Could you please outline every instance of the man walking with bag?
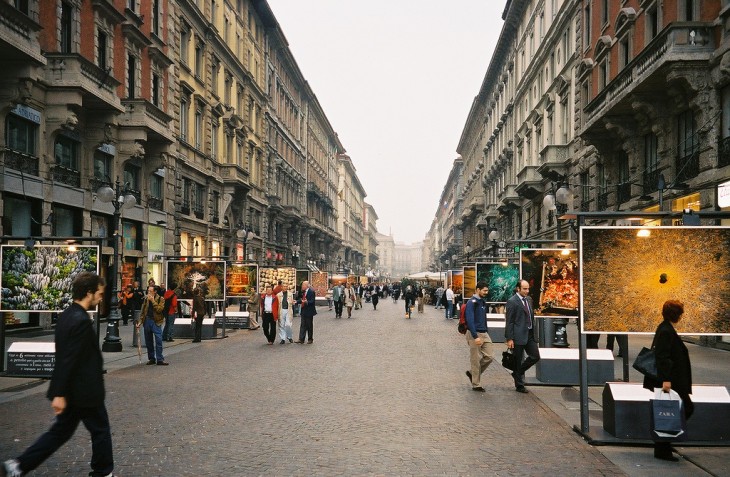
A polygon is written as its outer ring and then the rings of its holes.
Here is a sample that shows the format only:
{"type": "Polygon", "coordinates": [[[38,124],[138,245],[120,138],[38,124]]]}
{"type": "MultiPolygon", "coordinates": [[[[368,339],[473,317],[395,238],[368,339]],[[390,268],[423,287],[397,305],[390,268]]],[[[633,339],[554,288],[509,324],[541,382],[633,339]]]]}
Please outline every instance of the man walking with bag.
{"type": "Polygon", "coordinates": [[[467,326],[466,338],[470,353],[470,359],[471,369],[465,372],[470,381],[473,391],[483,392],[486,390],[481,386],[480,379],[481,375],[489,366],[493,360],[492,340],[488,333],[486,316],[487,310],[487,306],[484,300],[488,293],[488,288],[485,282],[477,282],[475,294],[466,302],[465,319],[467,326]]]}
{"type": "Polygon", "coordinates": [[[526,280],[520,280],[516,287],[516,292],[506,303],[506,316],[505,337],[508,348],[513,350],[515,357],[515,367],[512,374],[517,392],[528,393],[524,385],[524,377],[525,371],[538,362],[540,358],[538,346],[534,336],[534,309],[529,294],[530,286],[526,280]],[[523,362],[523,356],[526,352],[527,356],[523,362]]]}

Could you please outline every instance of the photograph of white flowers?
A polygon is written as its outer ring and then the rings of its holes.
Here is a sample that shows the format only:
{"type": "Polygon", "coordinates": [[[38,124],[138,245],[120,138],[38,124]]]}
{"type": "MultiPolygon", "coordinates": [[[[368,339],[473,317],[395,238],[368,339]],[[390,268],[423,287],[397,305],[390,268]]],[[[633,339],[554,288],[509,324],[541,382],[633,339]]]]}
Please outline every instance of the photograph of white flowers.
{"type": "Polygon", "coordinates": [[[99,252],[97,246],[37,245],[29,249],[24,246],[2,245],[0,249],[0,261],[2,265],[2,276],[0,280],[1,300],[0,311],[16,311],[61,312],[72,303],[71,284],[76,276],[83,271],[98,272],[98,260],[99,252]]]}

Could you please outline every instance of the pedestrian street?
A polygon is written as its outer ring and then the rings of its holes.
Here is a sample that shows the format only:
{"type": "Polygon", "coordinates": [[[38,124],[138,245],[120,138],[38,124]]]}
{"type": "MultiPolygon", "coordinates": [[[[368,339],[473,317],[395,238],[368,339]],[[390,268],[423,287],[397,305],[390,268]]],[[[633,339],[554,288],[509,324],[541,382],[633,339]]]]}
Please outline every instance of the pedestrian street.
{"type": "MultiPolygon", "coordinates": [[[[446,321],[441,311],[428,306],[423,314],[414,312],[412,320],[404,319],[403,302],[382,299],[376,312],[368,302],[351,318],[334,319],[334,312],[320,306],[314,321],[314,344],[268,345],[262,331],[228,330],[228,338],[181,345],[179,337],[167,356],[170,367],[138,365],[135,356],[131,365],[106,373],[107,401],[114,443],[115,474],[123,476],[358,475],[626,475],[595,448],[584,442],[570,427],[533,394],[516,394],[509,373],[495,361],[482,378],[486,393],[473,393],[464,372],[469,364],[465,338],[456,332],[456,320],[446,321]]],[[[36,393],[0,404],[0,458],[15,456],[48,427],[52,415],[43,384],[36,393]]],[[[71,440],[31,475],[86,475],[90,455],[89,435],[80,428],[71,440]]],[[[495,354],[501,355],[503,344],[495,344],[495,354]]],[[[300,320],[294,319],[295,334],[300,320]]]]}

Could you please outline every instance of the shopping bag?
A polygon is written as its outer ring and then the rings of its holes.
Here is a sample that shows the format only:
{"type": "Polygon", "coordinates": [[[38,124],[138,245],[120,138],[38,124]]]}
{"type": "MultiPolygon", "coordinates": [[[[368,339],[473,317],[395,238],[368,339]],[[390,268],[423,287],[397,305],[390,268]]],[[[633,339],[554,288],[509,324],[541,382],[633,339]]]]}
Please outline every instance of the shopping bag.
{"type": "Polygon", "coordinates": [[[633,364],[633,368],[640,372],[642,374],[653,380],[658,381],[657,371],[655,350],[643,347],[637,356],[633,364]]]}
{"type": "Polygon", "coordinates": [[[683,439],[686,429],[686,423],[681,398],[676,392],[672,390],[668,393],[663,393],[660,387],[655,390],[655,399],[650,400],[652,409],[651,420],[651,431],[652,439],[656,441],[674,441],[683,439]]]}

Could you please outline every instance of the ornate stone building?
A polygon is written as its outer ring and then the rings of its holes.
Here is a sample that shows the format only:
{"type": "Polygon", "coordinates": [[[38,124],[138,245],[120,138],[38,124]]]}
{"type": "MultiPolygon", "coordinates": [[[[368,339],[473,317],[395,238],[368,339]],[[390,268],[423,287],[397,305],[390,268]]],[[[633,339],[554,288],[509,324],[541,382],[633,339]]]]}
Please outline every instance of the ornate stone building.
{"type": "MultiPolygon", "coordinates": [[[[121,276],[123,281],[155,279],[162,282],[166,257],[221,257],[270,265],[293,265],[292,250],[299,246],[298,256],[314,259],[327,269],[334,269],[338,260],[360,267],[377,257],[372,253],[375,211],[365,214],[364,193],[353,164],[296,63],[273,12],[265,0],[208,1],[180,0],[124,1],[30,0],[21,2],[0,2],[0,52],[3,68],[0,72],[0,207],[2,235],[20,237],[112,237],[114,207],[96,193],[101,186],[120,184],[120,191],[136,198],[121,209],[121,276]]],[[[112,246],[102,247],[101,271],[106,275],[112,254],[112,246]]]]}
{"type": "MultiPolygon", "coordinates": [[[[97,192],[101,186],[120,184],[127,194],[135,197],[135,206],[129,200],[122,211],[121,230],[122,239],[121,268],[125,279],[142,275],[158,276],[161,260],[175,238],[173,230],[166,228],[173,202],[172,179],[174,175],[175,137],[172,131],[172,89],[170,46],[173,26],[169,22],[171,6],[168,1],[126,2],[126,9],[111,2],[83,2],[76,0],[45,2],[32,1],[0,3],[0,40],[3,68],[0,74],[0,118],[3,124],[0,134],[3,235],[28,236],[111,237],[116,227],[112,220],[114,207],[102,201],[97,192]]],[[[104,246],[100,266],[104,275],[112,253],[111,246],[104,246]]]]}

